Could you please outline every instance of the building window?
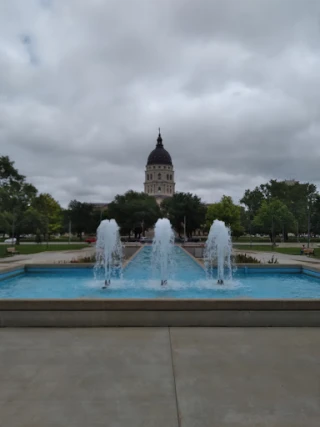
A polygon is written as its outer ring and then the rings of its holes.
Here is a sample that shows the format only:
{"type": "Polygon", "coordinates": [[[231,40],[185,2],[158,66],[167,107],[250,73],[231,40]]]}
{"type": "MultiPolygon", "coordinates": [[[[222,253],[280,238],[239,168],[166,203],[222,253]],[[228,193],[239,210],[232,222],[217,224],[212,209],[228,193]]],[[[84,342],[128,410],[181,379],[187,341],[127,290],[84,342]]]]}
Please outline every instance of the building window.
{"type": "Polygon", "coordinates": [[[158,174],[158,179],[161,180],[161,173],[158,174]]]}
{"type": "Polygon", "coordinates": [[[158,192],[161,192],[161,187],[158,187],[158,192]]]}
{"type": "Polygon", "coordinates": [[[150,180],[154,179],[153,178],[153,175],[151,173],[150,175],[150,180]]]}
{"type": "Polygon", "coordinates": [[[170,175],[170,180],[172,180],[172,175],[170,175]]]}
{"type": "Polygon", "coordinates": [[[152,167],[155,169],[155,166],[152,167]]]}
{"type": "Polygon", "coordinates": [[[172,187],[170,185],[170,194],[172,191],[172,187]]]}
{"type": "Polygon", "coordinates": [[[149,174],[147,174],[147,180],[149,180],[149,174]]]}
{"type": "Polygon", "coordinates": [[[167,180],[169,180],[169,174],[167,174],[167,180]]]}

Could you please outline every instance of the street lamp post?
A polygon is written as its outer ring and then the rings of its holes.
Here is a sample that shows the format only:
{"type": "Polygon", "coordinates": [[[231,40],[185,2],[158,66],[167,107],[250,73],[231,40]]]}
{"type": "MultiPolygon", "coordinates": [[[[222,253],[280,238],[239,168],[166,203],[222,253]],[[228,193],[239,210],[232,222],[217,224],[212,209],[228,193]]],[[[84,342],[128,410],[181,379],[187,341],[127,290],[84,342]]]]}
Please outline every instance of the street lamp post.
{"type": "Polygon", "coordinates": [[[13,209],[12,224],[12,238],[11,243],[14,244],[14,239],[13,241],[14,237],[15,227],[15,222],[14,211],[13,209]]]}
{"type": "Polygon", "coordinates": [[[249,209],[249,225],[250,241],[250,248],[252,248],[252,231],[251,216],[251,212],[249,209]]]}
{"type": "Polygon", "coordinates": [[[71,241],[71,220],[69,220],[69,228],[68,233],[69,231],[68,235],[69,233],[69,240],[68,238],[69,245],[71,241]]]}
{"type": "Polygon", "coordinates": [[[309,249],[310,245],[310,230],[311,226],[310,215],[310,206],[308,206],[307,210],[308,208],[308,239],[307,246],[309,249]]]}

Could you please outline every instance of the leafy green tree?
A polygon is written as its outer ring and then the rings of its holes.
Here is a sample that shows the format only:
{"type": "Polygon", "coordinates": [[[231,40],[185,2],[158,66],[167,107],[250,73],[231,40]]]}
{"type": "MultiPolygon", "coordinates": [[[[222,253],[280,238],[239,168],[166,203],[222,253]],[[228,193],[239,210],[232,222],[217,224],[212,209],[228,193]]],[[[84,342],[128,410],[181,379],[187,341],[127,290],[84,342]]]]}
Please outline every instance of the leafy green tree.
{"type": "MultiPolygon", "coordinates": [[[[295,225],[296,229],[291,231],[296,233],[298,238],[299,233],[306,233],[308,229],[308,223],[309,209],[312,215],[313,205],[317,195],[317,190],[315,184],[305,183],[271,180],[267,183],[263,184],[253,190],[254,191],[246,190],[242,199],[241,198],[241,203],[245,205],[251,221],[256,215],[258,210],[261,206],[262,202],[266,200],[277,199],[284,203],[296,219],[295,225]]],[[[285,241],[288,237],[288,231],[285,225],[284,233],[285,241]]],[[[256,226],[254,232],[261,231],[261,229],[256,226]]]]}
{"type": "Polygon", "coordinates": [[[257,213],[260,207],[262,202],[265,198],[263,193],[259,187],[254,188],[256,189],[252,190],[247,189],[244,194],[244,195],[240,201],[240,203],[246,206],[246,210],[250,213],[251,218],[253,218],[257,213]]]}
{"type": "Polygon", "coordinates": [[[225,224],[231,228],[232,235],[235,237],[239,237],[244,233],[244,229],[241,223],[241,216],[242,210],[240,206],[234,204],[232,198],[228,196],[223,196],[220,202],[209,205],[207,209],[206,219],[208,228],[209,228],[214,220],[217,219],[225,222],[225,224]]]}
{"type": "Polygon", "coordinates": [[[320,235],[320,195],[317,195],[314,200],[313,203],[311,215],[311,232],[315,235],[320,235]]]}
{"type": "Polygon", "coordinates": [[[269,234],[272,242],[274,244],[276,235],[283,232],[285,228],[290,231],[294,230],[296,225],[295,219],[293,215],[285,204],[281,201],[277,199],[270,199],[263,201],[253,221],[255,225],[262,228],[264,232],[269,234]]]}
{"type": "Polygon", "coordinates": [[[163,215],[168,217],[173,227],[180,237],[184,229],[184,219],[186,219],[186,234],[189,239],[196,230],[203,228],[205,224],[206,206],[204,205],[199,197],[190,193],[177,192],[170,198],[164,200],[161,205],[161,208],[163,215]]]}
{"type": "Polygon", "coordinates": [[[41,233],[45,235],[47,227],[46,217],[43,215],[37,210],[32,206],[30,206],[26,211],[23,216],[21,220],[21,228],[25,234],[34,234],[41,233]]]}
{"type": "MultiPolygon", "coordinates": [[[[24,216],[37,194],[37,189],[31,184],[27,183],[24,176],[20,174],[14,166],[14,163],[6,156],[2,156],[0,159],[0,211],[5,214],[7,221],[10,217],[10,223],[11,234],[17,238],[17,242],[19,245],[20,236],[23,231],[23,224],[24,216]]],[[[7,227],[7,224],[3,224],[7,227]]]]}
{"type": "Polygon", "coordinates": [[[12,223],[12,219],[11,215],[7,212],[0,212],[0,231],[4,236],[6,233],[10,233],[10,228],[12,223]]]}
{"type": "Polygon", "coordinates": [[[2,213],[2,225],[4,229],[2,231],[11,234],[17,238],[17,242],[19,245],[20,236],[23,231],[25,215],[37,194],[37,189],[31,184],[27,183],[24,176],[20,174],[14,166],[14,162],[10,160],[8,156],[0,156],[0,210],[2,213]]]}
{"type": "Polygon", "coordinates": [[[260,228],[254,225],[253,221],[254,217],[257,213],[265,197],[260,187],[257,187],[253,190],[246,189],[244,195],[240,201],[245,207],[245,212],[242,216],[242,224],[244,227],[245,231],[251,235],[257,233],[261,232],[260,228]]]}
{"type": "Polygon", "coordinates": [[[108,205],[108,216],[115,219],[120,227],[122,235],[129,235],[133,232],[136,238],[140,236],[144,231],[154,226],[154,225],[161,215],[160,209],[154,197],[148,195],[142,192],[140,193],[131,190],[122,195],[117,195],[113,201],[108,205]]]}
{"type": "Polygon", "coordinates": [[[42,230],[42,233],[49,238],[50,235],[58,233],[61,229],[62,223],[62,209],[60,205],[50,194],[46,193],[42,193],[33,200],[32,207],[42,216],[41,227],[39,223],[33,228],[42,230]]]}
{"type": "MultiPolygon", "coordinates": [[[[308,209],[312,210],[313,203],[317,194],[317,190],[315,184],[297,182],[289,183],[285,181],[270,180],[270,182],[261,186],[266,199],[273,199],[277,198],[283,202],[294,216],[296,220],[296,230],[292,231],[298,235],[300,232],[306,233],[308,230],[308,209]]],[[[287,230],[285,230],[285,236],[287,240],[287,230]]]]}
{"type": "MultiPolygon", "coordinates": [[[[70,220],[72,224],[72,230],[76,232],[81,241],[83,233],[88,233],[92,232],[92,228],[94,213],[94,208],[92,204],[87,203],[83,203],[76,200],[72,200],[69,204],[67,212],[65,214],[65,219],[66,217],[68,222],[70,220]]],[[[98,226],[98,223],[95,228],[95,230],[98,226]]]]}
{"type": "Polygon", "coordinates": [[[22,181],[26,178],[23,175],[19,174],[18,170],[14,167],[14,162],[10,160],[11,159],[7,156],[0,156],[0,187],[2,187],[6,185],[9,185],[11,181],[22,181]]]}

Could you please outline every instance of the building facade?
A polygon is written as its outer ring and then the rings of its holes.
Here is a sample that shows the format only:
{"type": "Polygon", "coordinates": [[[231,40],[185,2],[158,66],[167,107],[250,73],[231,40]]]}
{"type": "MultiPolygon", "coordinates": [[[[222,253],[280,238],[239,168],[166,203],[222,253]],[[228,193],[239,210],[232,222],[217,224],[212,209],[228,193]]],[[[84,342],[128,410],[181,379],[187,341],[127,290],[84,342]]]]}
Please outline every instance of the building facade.
{"type": "Polygon", "coordinates": [[[149,154],[145,171],[144,193],[155,197],[159,204],[164,198],[172,197],[175,192],[174,170],[171,157],[167,150],[164,149],[160,128],[155,149],[149,154]]]}

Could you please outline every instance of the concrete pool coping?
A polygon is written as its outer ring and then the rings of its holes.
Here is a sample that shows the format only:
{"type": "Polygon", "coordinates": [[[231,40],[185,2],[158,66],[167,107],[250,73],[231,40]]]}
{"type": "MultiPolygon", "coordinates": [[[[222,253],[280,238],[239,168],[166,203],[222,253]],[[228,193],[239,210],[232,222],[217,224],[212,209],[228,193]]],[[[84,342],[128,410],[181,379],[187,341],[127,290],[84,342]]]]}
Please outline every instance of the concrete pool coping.
{"type": "MultiPolygon", "coordinates": [[[[94,298],[64,299],[0,299],[0,327],[111,327],[142,326],[151,327],[170,326],[174,327],[227,326],[251,327],[266,326],[285,326],[300,327],[320,326],[320,299],[253,299],[244,297],[236,299],[120,299],[94,298]]],[[[240,264],[237,269],[247,269],[248,274],[265,270],[299,273],[320,277],[320,269],[314,266],[299,264],[294,265],[278,264],[263,265],[259,264],[240,264]]],[[[57,269],[92,269],[92,263],[65,263],[61,264],[29,264],[9,267],[0,273],[3,279],[34,270],[57,269]]],[[[138,250],[128,262],[136,257],[138,250]]]]}

